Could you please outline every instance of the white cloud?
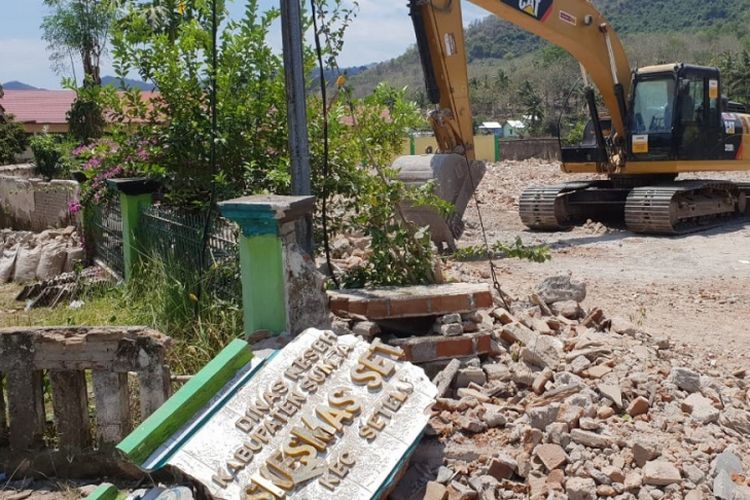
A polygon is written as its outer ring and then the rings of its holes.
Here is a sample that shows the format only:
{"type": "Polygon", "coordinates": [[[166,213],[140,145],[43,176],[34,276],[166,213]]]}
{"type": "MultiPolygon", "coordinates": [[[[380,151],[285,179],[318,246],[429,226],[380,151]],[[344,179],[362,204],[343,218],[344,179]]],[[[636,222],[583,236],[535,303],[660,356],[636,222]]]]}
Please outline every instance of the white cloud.
{"type": "MultiPolygon", "coordinates": [[[[359,0],[358,14],[346,34],[344,48],[339,61],[342,67],[363,65],[387,60],[398,56],[415,43],[413,28],[408,13],[407,0],[359,0]]],[[[60,88],[61,77],[51,69],[45,42],[37,38],[12,38],[0,39],[0,82],[18,80],[39,87],[51,89],[60,88]]],[[[487,15],[487,13],[467,2],[462,2],[464,23],[468,25],[473,20],[487,15]]],[[[281,51],[280,25],[277,21],[269,34],[269,42],[274,49],[281,51]]],[[[111,61],[105,58],[102,62],[102,75],[113,75],[111,61]]]]}
{"type": "Polygon", "coordinates": [[[55,79],[54,75],[50,69],[45,44],[41,40],[32,38],[12,38],[10,39],[0,40],[0,82],[12,80],[18,80],[32,85],[46,87],[57,87],[60,79],[55,79]]]}
{"type": "MultiPolygon", "coordinates": [[[[45,42],[37,38],[10,38],[8,39],[0,39],[0,83],[15,80],[37,87],[49,89],[60,89],[62,77],[53,70],[50,63],[45,42]]],[[[113,74],[111,62],[107,57],[102,62],[102,75],[108,75],[113,74]]],[[[80,79],[80,63],[77,63],[77,69],[80,79]]]]}
{"type": "MultiPolygon", "coordinates": [[[[406,0],[359,0],[359,13],[346,35],[344,49],[341,55],[340,66],[354,66],[383,61],[399,56],[410,46],[415,44],[415,35],[406,0]]],[[[468,25],[474,19],[484,17],[487,13],[467,2],[461,2],[464,24],[468,25]]]]}
{"type": "MultiPolygon", "coordinates": [[[[409,47],[416,43],[413,27],[406,0],[358,0],[359,7],[357,15],[347,30],[343,50],[338,61],[341,67],[359,66],[388,60],[399,56],[409,47]]],[[[463,21],[466,26],[474,20],[485,17],[489,13],[467,2],[462,2],[463,21]]],[[[269,35],[269,43],[276,51],[281,52],[281,32],[280,23],[276,21],[269,35]]],[[[309,43],[313,43],[312,34],[307,32],[306,37],[309,43]]]]}

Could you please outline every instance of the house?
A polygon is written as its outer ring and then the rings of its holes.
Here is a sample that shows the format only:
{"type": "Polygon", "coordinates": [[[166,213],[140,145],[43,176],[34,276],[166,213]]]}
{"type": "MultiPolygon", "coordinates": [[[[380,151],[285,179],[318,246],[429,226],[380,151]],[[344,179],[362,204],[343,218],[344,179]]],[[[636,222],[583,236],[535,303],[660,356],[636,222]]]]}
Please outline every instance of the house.
{"type": "Polygon", "coordinates": [[[14,116],[14,120],[22,125],[28,134],[41,133],[46,128],[51,133],[68,133],[68,126],[66,115],[75,99],[76,95],[74,91],[66,90],[5,90],[0,102],[6,113],[14,116]]]}
{"type": "Polygon", "coordinates": [[[525,132],[526,128],[525,123],[519,120],[507,120],[502,128],[502,133],[501,137],[508,138],[517,138],[525,132]]]}
{"type": "Polygon", "coordinates": [[[483,122],[481,126],[477,127],[480,134],[489,134],[496,135],[502,137],[503,130],[503,126],[498,122],[494,121],[495,122],[483,122]]]}
{"type": "MultiPolygon", "coordinates": [[[[67,114],[76,99],[76,92],[71,90],[5,90],[3,95],[0,99],[0,109],[4,108],[6,114],[12,114],[15,121],[22,125],[26,133],[31,134],[41,133],[45,130],[50,133],[69,133],[67,114]]],[[[158,96],[158,92],[144,92],[140,94],[144,101],[150,101],[158,96]]]]}

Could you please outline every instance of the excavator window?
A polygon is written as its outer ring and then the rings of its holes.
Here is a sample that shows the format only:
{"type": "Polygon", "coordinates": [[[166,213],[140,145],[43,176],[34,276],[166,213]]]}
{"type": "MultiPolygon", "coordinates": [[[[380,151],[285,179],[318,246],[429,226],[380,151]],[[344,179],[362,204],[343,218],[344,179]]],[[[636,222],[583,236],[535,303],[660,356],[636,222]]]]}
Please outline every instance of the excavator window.
{"type": "Polygon", "coordinates": [[[675,80],[671,77],[662,78],[639,81],[635,87],[634,104],[634,122],[632,126],[632,133],[637,134],[671,133],[673,111],[675,92],[675,80]]]}

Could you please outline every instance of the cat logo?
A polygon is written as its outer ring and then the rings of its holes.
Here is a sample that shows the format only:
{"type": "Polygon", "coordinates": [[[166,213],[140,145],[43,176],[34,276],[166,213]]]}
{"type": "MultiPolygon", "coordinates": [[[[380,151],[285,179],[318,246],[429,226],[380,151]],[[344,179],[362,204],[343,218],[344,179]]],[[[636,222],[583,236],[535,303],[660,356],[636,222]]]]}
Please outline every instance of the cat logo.
{"type": "Polygon", "coordinates": [[[523,11],[532,16],[537,17],[540,0],[519,0],[519,9],[523,11]]]}
{"type": "Polygon", "coordinates": [[[547,19],[548,15],[551,11],[552,0],[500,0],[505,4],[510,6],[542,22],[543,22],[547,19]]]}

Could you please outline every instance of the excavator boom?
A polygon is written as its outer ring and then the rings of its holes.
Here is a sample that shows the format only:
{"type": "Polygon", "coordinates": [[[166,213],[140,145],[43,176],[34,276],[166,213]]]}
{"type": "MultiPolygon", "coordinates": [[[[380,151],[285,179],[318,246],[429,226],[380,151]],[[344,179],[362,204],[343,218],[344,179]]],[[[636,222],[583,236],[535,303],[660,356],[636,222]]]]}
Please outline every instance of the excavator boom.
{"type": "MultiPolygon", "coordinates": [[[[597,87],[612,118],[612,125],[621,141],[625,141],[626,107],[625,99],[630,90],[631,68],[621,42],[604,17],[589,0],[469,0],[487,11],[568,51],[583,67],[597,87]]],[[[440,151],[465,153],[470,159],[474,159],[472,118],[469,99],[467,66],[460,0],[412,0],[409,6],[414,25],[429,100],[438,107],[430,116],[440,151]]]]}
{"type": "Polygon", "coordinates": [[[566,50],[579,62],[590,76],[600,93],[612,119],[612,124],[619,137],[624,141],[627,115],[625,100],[630,91],[631,69],[626,53],[617,35],[604,17],[589,0],[470,0],[471,2],[505,20],[566,50]]]}

